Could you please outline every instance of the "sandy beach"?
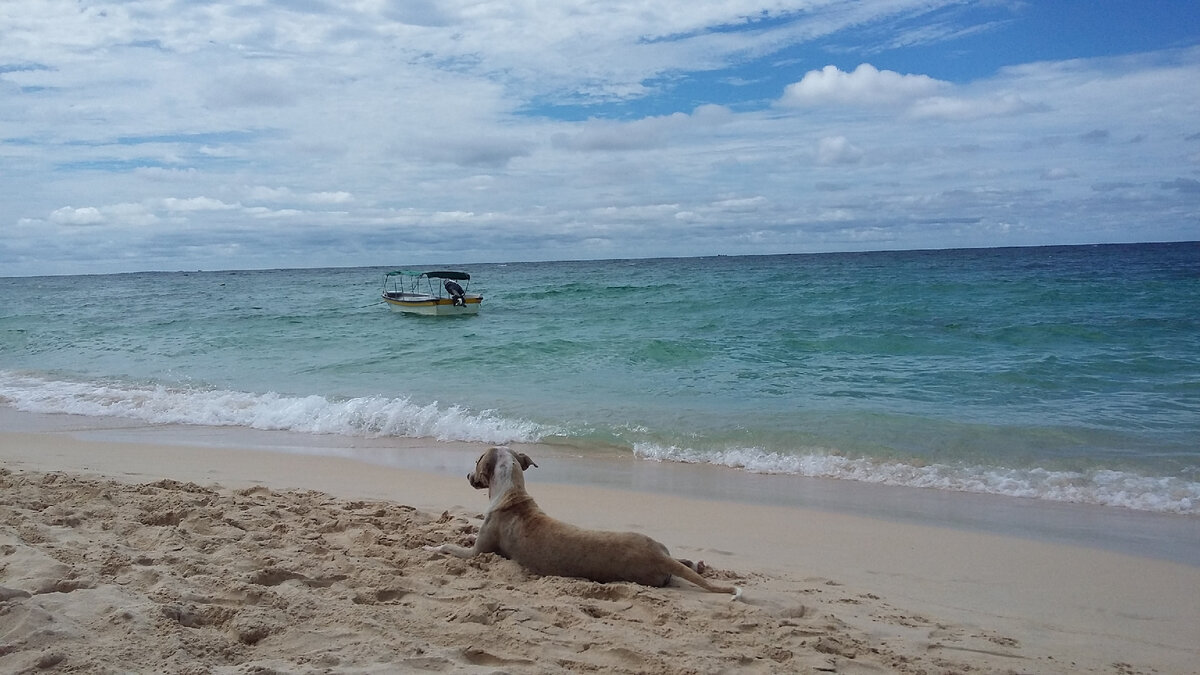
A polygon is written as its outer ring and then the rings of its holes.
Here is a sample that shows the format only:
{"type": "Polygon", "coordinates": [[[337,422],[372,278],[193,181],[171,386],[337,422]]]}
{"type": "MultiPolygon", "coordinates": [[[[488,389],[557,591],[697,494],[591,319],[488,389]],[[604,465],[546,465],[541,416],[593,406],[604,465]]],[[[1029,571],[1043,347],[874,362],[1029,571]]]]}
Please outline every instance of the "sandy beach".
{"type": "MultiPolygon", "coordinates": [[[[423,458],[416,467],[381,466],[356,459],[185,442],[162,443],[162,428],[142,440],[132,430],[116,440],[65,425],[56,430],[0,431],[0,672],[350,673],[383,672],[614,672],[647,673],[802,672],[1194,673],[1200,660],[1200,565],[1014,536],[804,508],[601,487],[559,480],[590,465],[534,446],[525,450],[553,469],[527,474],[528,488],[547,513],[583,526],[641,531],[667,544],[677,556],[706,560],[712,577],[745,587],[744,602],[704,592],[681,581],[666,589],[535,576],[492,554],[465,562],[426,551],[424,544],[469,541],[487,501],[463,480],[480,446],[412,441],[406,451],[423,458]]],[[[727,470],[711,468],[704,475],[710,480],[727,470]]]]}

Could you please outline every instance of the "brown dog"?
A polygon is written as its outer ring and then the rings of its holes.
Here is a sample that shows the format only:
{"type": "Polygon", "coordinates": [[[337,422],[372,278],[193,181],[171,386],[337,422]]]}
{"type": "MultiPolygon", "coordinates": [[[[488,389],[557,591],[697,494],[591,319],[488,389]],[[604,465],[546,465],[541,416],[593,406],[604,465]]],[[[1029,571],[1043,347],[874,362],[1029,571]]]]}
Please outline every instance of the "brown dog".
{"type": "Polygon", "coordinates": [[[481,553],[492,552],[513,560],[535,574],[585,578],[599,582],[628,581],[650,586],[666,586],[673,576],[678,576],[710,592],[729,593],[736,599],[741,595],[740,587],[715,584],[700,576],[690,563],[672,558],[664,545],[647,536],[631,532],[607,532],[587,530],[553,519],[544,513],[525,490],[523,470],[536,465],[528,456],[505,447],[492,447],[480,457],[473,472],[467,476],[470,485],[477,489],[488,488],[490,504],[473,547],[467,548],[451,544],[425,547],[430,550],[467,558],[481,553]]]}

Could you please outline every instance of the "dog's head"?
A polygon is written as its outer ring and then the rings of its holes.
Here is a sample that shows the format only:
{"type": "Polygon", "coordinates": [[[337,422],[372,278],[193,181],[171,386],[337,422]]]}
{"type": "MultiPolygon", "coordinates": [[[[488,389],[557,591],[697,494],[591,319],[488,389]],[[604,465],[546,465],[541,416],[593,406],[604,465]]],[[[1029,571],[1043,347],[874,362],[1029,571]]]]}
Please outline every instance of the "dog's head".
{"type": "Polygon", "coordinates": [[[516,475],[532,466],[539,466],[526,455],[502,446],[489,448],[477,461],[475,470],[467,476],[469,484],[476,489],[482,489],[491,487],[497,475],[508,475],[510,482],[519,482],[523,487],[523,481],[514,478],[514,467],[518,468],[516,475]]]}

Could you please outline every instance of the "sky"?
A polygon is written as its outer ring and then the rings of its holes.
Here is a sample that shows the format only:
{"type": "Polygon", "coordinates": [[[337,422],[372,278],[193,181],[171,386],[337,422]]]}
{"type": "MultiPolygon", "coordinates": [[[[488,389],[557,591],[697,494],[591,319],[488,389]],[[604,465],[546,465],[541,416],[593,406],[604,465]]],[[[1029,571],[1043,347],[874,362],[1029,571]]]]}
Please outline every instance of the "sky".
{"type": "Polygon", "coordinates": [[[1200,240],[1200,6],[1193,0],[642,0],[0,0],[0,276],[175,270],[364,266],[1200,240]]]}

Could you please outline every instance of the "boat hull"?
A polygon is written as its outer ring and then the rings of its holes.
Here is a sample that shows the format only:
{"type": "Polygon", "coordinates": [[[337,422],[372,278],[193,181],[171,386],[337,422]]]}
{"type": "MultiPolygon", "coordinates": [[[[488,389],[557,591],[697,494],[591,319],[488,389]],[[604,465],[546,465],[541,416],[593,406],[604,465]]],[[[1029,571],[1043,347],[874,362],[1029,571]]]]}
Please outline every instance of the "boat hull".
{"type": "Polygon", "coordinates": [[[397,312],[431,316],[473,315],[478,313],[483,296],[470,294],[464,297],[464,304],[456,306],[452,299],[429,296],[391,297],[397,294],[383,295],[383,300],[393,312],[397,312]]]}

